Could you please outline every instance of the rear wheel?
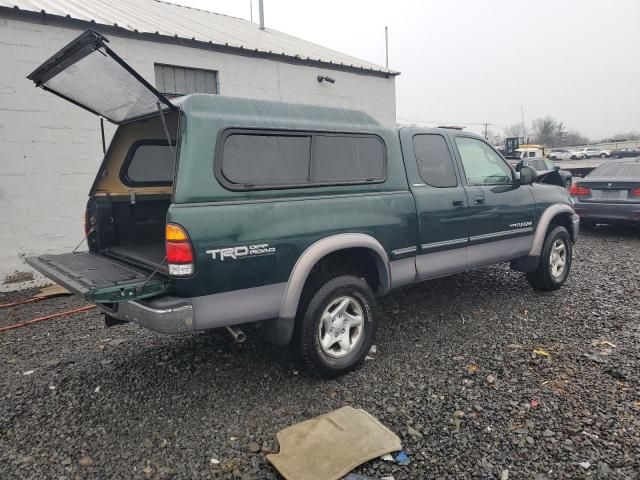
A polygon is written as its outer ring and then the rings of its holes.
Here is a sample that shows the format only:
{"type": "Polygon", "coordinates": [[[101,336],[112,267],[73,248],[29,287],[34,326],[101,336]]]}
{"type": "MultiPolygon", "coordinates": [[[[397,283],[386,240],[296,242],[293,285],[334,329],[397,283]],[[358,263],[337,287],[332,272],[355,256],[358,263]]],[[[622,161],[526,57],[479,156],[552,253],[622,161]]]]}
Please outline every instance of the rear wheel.
{"type": "Polygon", "coordinates": [[[607,155],[605,153],[601,153],[603,154],[600,154],[600,158],[605,159],[603,158],[607,158],[607,155]]]}
{"type": "Polygon", "coordinates": [[[313,374],[323,378],[334,378],[356,369],[361,366],[373,343],[376,329],[375,308],[375,299],[371,288],[364,279],[349,275],[340,275],[329,279],[307,292],[297,316],[292,347],[297,358],[304,368],[313,374]]]}
{"type": "Polygon", "coordinates": [[[570,178],[565,180],[565,187],[568,189],[570,189],[572,185],[572,179],[570,178]]]}
{"type": "Polygon", "coordinates": [[[539,265],[536,271],[527,273],[526,278],[532,287],[539,290],[550,291],[559,289],[565,282],[568,277],[570,271],[572,256],[572,246],[570,237],[566,228],[562,226],[556,226],[546,237],[542,250],[539,265]]]}

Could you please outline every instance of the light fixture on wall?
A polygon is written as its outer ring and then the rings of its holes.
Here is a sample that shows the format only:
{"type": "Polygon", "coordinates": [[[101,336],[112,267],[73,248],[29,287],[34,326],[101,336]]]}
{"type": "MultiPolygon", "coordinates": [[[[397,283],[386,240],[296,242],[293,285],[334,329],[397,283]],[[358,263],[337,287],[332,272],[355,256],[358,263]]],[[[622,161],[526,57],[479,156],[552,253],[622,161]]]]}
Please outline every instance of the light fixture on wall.
{"type": "Polygon", "coordinates": [[[333,78],[325,75],[319,75],[317,76],[317,80],[320,84],[321,83],[324,81],[334,84],[337,81],[333,78]]]}

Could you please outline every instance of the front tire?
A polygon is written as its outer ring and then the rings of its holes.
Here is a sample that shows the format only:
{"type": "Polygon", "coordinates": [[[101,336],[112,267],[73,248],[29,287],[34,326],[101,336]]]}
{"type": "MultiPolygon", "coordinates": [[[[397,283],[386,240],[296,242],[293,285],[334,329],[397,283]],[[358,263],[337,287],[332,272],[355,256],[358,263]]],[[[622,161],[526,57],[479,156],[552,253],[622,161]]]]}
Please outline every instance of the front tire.
{"type": "Polygon", "coordinates": [[[562,287],[568,277],[570,271],[572,256],[572,245],[570,236],[566,228],[562,226],[556,226],[547,236],[543,245],[541,256],[538,268],[533,272],[527,273],[526,277],[529,283],[534,289],[546,291],[553,291],[562,287]]]}
{"type": "Polygon", "coordinates": [[[318,289],[313,288],[305,295],[297,316],[292,345],[294,353],[303,367],[312,374],[327,379],[343,375],[360,367],[373,344],[377,323],[375,313],[375,298],[369,285],[364,279],[349,275],[334,276],[320,285],[315,284],[318,289]]]}
{"type": "Polygon", "coordinates": [[[565,188],[569,190],[571,188],[572,184],[572,178],[571,180],[570,178],[565,181],[565,188]]]}

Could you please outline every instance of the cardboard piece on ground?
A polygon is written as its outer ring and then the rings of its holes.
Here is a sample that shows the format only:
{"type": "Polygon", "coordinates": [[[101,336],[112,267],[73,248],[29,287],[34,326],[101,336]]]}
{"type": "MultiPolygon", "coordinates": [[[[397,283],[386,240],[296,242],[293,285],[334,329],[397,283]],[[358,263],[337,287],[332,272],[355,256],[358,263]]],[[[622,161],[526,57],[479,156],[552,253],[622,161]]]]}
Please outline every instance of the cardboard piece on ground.
{"type": "Polygon", "coordinates": [[[366,411],[346,406],[323,415],[286,428],[277,433],[277,439],[280,445],[280,453],[267,455],[267,458],[286,480],[338,480],[364,462],[401,449],[400,438],[392,432],[366,411]]]}
{"type": "Polygon", "coordinates": [[[58,296],[71,295],[73,294],[67,290],[67,289],[59,285],[56,284],[40,289],[35,296],[37,298],[50,298],[58,296]]]}

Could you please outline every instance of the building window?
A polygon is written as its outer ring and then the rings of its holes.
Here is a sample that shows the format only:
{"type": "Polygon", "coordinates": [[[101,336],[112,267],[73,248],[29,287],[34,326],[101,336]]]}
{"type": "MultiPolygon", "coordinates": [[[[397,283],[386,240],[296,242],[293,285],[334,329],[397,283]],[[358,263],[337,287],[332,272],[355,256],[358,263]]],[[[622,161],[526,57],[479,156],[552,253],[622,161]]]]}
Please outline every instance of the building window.
{"type": "Polygon", "coordinates": [[[193,93],[199,93],[218,94],[218,75],[216,71],[159,64],[155,64],[155,69],[156,89],[164,95],[170,98],[177,97],[193,93]]]}

